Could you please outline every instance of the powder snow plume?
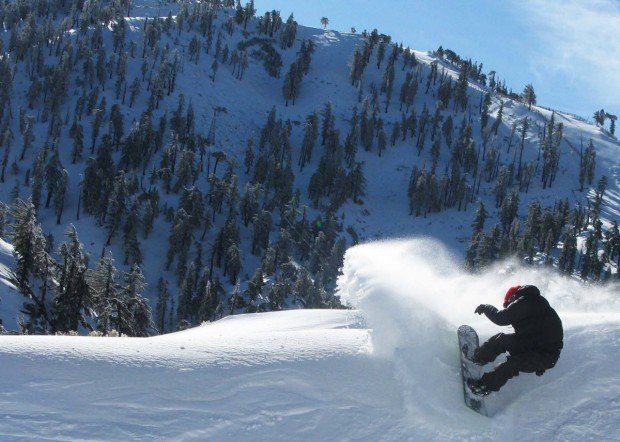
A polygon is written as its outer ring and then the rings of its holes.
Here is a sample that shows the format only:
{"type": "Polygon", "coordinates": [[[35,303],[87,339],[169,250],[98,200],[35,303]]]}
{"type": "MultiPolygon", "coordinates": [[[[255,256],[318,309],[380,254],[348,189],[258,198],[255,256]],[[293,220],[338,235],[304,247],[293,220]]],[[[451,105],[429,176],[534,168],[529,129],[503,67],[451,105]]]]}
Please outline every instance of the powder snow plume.
{"type": "Polygon", "coordinates": [[[453,333],[454,327],[466,323],[486,323],[487,321],[473,314],[475,307],[483,302],[500,307],[506,290],[511,286],[529,284],[536,285],[559,313],[569,317],[574,314],[608,315],[620,314],[620,299],[617,295],[618,285],[587,285],[559,274],[551,268],[523,266],[513,262],[504,262],[480,274],[471,274],[462,270],[462,259],[452,254],[438,241],[426,238],[417,239],[373,242],[353,247],[347,251],[342,275],[338,282],[338,293],[342,300],[363,313],[369,326],[374,329],[375,351],[379,354],[389,354],[408,339],[408,332],[424,333],[431,321],[440,321],[440,328],[453,333]]]}
{"type": "MultiPolygon", "coordinates": [[[[432,419],[438,426],[464,417],[459,414],[437,412],[448,403],[460,404],[462,397],[456,340],[456,330],[460,324],[469,324],[478,330],[481,340],[501,331],[508,332],[512,329],[495,326],[483,316],[474,315],[474,309],[481,303],[492,304],[500,308],[506,289],[513,285],[532,284],[538,286],[563,319],[565,331],[610,322],[617,322],[620,317],[620,302],[614,292],[618,287],[587,286],[558,274],[552,269],[520,266],[516,263],[503,263],[481,274],[473,275],[461,269],[462,259],[452,254],[439,242],[431,239],[423,238],[368,243],[349,249],[346,255],[342,274],[338,282],[338,291],[342,300],[361,312],[371,333],[372,352],[377,357],[394,361],[396,380],[403,386],[405,407],[410,411],[411,418],[432,419]]],[[[518,390],[510,395],[498,395],[490,409],[501,410],[520,394],[518,390]]],[[[573,357],[569,348],[562,363],[573,357]]],[[[510,390],[519,382],[513,381],[510,390]]]]}

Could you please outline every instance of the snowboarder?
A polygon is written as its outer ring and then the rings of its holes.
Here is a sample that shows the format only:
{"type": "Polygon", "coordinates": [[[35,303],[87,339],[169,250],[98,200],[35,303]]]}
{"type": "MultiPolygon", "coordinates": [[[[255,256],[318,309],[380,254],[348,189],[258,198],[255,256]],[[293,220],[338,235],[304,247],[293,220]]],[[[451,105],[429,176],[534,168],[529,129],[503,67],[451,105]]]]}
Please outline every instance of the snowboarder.
{"type": "Polygon", "coordinates": [[[511,334],[501,333],[495,335],[477,349],[472,360],[480,366],[491,362],[502,353],[508,352],[507,360],[492,371],[484,374],[480,379],[470,379],[466,382],[474,394],[483,396],[500,389],[507,381],[522,372],[535,373],[540,377],[546,370],[555,366],[563,346],[563,329],[561,319],[534,285],[513,286],[505,293],[503,309],[499,311],[496,307],[486,304],[479,305],[474,312],[478,314],[484,314],[494,323],[501,326],[513,325],[515,333],[511,334]]]}

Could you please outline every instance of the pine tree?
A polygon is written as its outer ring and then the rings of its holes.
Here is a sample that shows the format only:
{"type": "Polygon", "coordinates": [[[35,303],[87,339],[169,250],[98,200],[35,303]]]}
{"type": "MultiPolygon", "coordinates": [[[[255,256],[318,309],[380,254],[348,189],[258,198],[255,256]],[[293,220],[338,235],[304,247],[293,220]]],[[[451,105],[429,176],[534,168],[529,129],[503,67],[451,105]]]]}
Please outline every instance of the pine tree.
{"type": "Polygon", "coordinates": [[[262,292],[262,289],[265,283],[263,271],[260,265],[255,271],[252,277],[248,283],[248,295],[251,301],[254,302],[262,292]]]}
{"type": "Polygon", "coordinates": [[[191,324],[195,316],[194,299],[194,289],[196,285],[196,270],[195,265],[193,261],[184,276],[180,285],[177,313],[177,323],[181,323],[182,321],[186,321],[191,324]]]}
{"type": "Polygon", "coordinates": [[[148,336],[152,328],[152,323],[151,312],[146,299],[140,294],[146,286],[145,280],[139,266],[134,264],[129,272],[124,273],[124,285],[120,288],[120,293],[121,302],[117,303],[117,316],[113,318],[112,323],[116,325],[116,330],[121,333],[131,336],[143,337],[148,336]]]}
{"type": "Polygon", "coordinates": [[[247,143],[244,160],[245,170],[245,174],[249,174],[251,168],[254,163],[255,154],[253,149],[254,145],[254,141],[250,138],[249,138],[247,143]]]}
{"type": "Polygon", "coordinates": [[[93,116],[91,134],[91,155],[95,150],[95,146],[104,117],[105,113],[105,108],[98,108],[93,110],[93,116]]]}
{"type": "Polygon", "coordinates": [[[138,96],[140,95],[141,91],[141,84],[140,80],[137,76],[132,82],[129,88],[130,90],[130,100],[129,107],[132,108],[135,101],[138,96]]]}
{"type": "Polygon", "coordinates": [[[181,280],[184,275],[188,255],[188,251],[192,241],[192,235],[191,218],[183,208],[181,208],[175,213],[169,238],[169,249],[167,254],[166,267],[168,271],[175,256],[178,255],[177,264],[177,274],[181,280]]]}
{"type": "Polygon", "coordinates": [[[63,168],[59,158],[59,154],[58,149],[54,149],[51,157],[48,163],[45,168],[45,175],[47,186],[47,197],[45,207],[49,208],[51,202],[61,183],[63,175],[63,168]]]}
{"type": "Polygon", "coordinates": [[[378,132],[378,142],[377,144],[378,156],[381,157],[384,150],[386,149],[387,145],[387,135],[383,127],[381,127],[381,128],[378,132]]]}
{"type": "Polygon", "coordinates": [[[127,190],[125,176],[124,172],[121,170],[115,178],[113,188],[109,200],[105,226],[108,233],[106,244],[109,245],[113,236],[121,226],[122,219],[125,213],[127,202],[127,190]]]}
{"type": "Polygon", "coordinates": [[[306,163],[310,162],[312,158],[312,153],[318,137],[318,117],[315,112],[306,118],[306,122],[304,128],[304,134],[299,162],[300,169],[298,170],[302,171],[306,163]]]}
{"type": "Polygon", "coordinates": [[[504,103],[505,102],[501,101],[497,116],[491,128],[491,129],[496,136],[502,122],[503,112],[504,103]]]}
{"type": "Polygon", "coordinates": [[[475,213],[474,218],[472,225],[474,235],[483,231],[485,222],[489,215],[485,208],[484,203],[480,201],[475,213]]]}
{"type": "Polygon", "coordinates": [[[365,66],[364,59],[362,52],[359,47],[356,47],[354,52],[353,59],[351,63],[351,74],[350,72],[351,83],[354,87],[356,85],[356,81],[359,84],[362,78],[365,66]]]}
{"type": "Polygon", "coordinates": [[[494,251],[493,236],[484,233],[480,233],[481,238],[478,238],[478,243],[477,252],[475,260],[475,268],[478,270],[483,270],[489,266],[495,258],[494,251]]]}
{"type": "Polygon", "coordinates": [[[525,139],[529,125],[529,120],[526,116],[523,121],[521,133],[521,137],[518,166],[517,175],[517,180],[521,181],[522,165],[522,159],[525,143],[525,139]]]}
{"type": "Polygon", "coordinates": [[[607,240],[605,246],[605,251],[609,257],[610,261],[617,259],[616,263],[616,267],[620,269],[620,231],[617,220],[613,220],[610,227],[608,231],[607,240]]]}
{"type": "Polygon", "coordinates": [[[41,227],[36,218],[36,211],[31,200],[25,202],[17,198],[11,208],[11,230],[10,239],[14,249],[14,255],[16,260],[15,273],[17,285],[22,293],[28,296],[30,301],[24,304],[24,313],[28,316],[28,320],[24,327],[28,333],[48,333],[50,318],[48,313],[50,309],[46,296],[48,288],[54,284],[54,280],[52,271],[56,265],[49,255],[49,243],[42,231],[41,227]],[[34,285],[37,280],[42,284],[39,291],[34,291],[34,285]]]}
{"type": "Polygon", "coordinates": [[[483,100],[481,108],[481,132],[484,134],[485,129],[488,123],[489,115],[489,108],[491,104],[491,96],[489,92],[488,92],[484,94],[483,100]]]}
{"type": "Polygon", "coordinates": [[[97,329],[106,335],[108,334],[112,327],[112,318],[115,313],[114,307],[119,300],[119,294],[116,279],[117,270],[114,266],[114,260],[110,251],[107,256],[102,257],[94,270],[88,271],[87,277],[89,286],[92,292],[92,296],[94,304],[94,310],[96,315],[97,329]]]}
{"type": "Polygon", "coordinates": [[[210,321],[214,319],[216,309],[220,301],[217,292],[217,286],[211,281],[209,272],[205,269],[200,279],[198,286],[198,300],[199,304],[198,311],[199,321],[210,321]]]}
{"type": "Polygon", "coordinates": [[[386,94],[385,113],[389,112],[388,111],[389,105],[391,101],[393,90],[395,73],[394,70],[394,63],[389,63],[384,74],[383,79],[383,84],[382,88],[386,94]]]}
{"type": "Polygon", "coordinates": [[[386,44],[385,40],[381,40],[378,47],[377,52],[377,69],[380,69],[381,64],[385,56],[386,44]]]}
{"type": "Polygon", "coordinates": [[[476,259],[478,252],[478,248],[482,240],[483,236],[483,232],[479,232],[472,234],[466,254],[465,263],[466,269],[473,272],[476,268],[476,259]]]}
{"type": "Polygon", "coordinates": [[[91,158],[87,160],[82,183],[82,201],[86,212],[97,216],[101,223],[108,209],[109,196],[112,190],[114,182],[114,173],[115,167],[111,155],[111,146],[107,143],[102,143],[98,150],[96,159],[91,158]]]}
{"type": "Polygon", "coordinates": [[[445,139],[448,146],[452,146],[453,124],[453,120],[451,115],[449,115],[444,122],[442,126],[442,133],[445,139]]]}
{"type": "Polygon", "coordinates": [[[606,113],[603,109],[599,109],[601,110],[595,112],[593,116],[597,126],[603,126],[606,118],[606,113]]]}
{"type": "Polygon", "coordinates": [[[40,204],[45,176],[45,165],[47,150],[44,146],[44,148],[40,149],[37,155],[33,165],[33,172],[31,190],[31,199],[36,210],[38,211],[40,204]]]}
{"type": "Polygon", "coordinates": [[[592,184],[594,173],[596,161],[596,153],[594,145],[592,139],[590,139],[588,146],[585,152],[582,152],[580,162],[580,170],[579,175],[580,191],[583,191],[584,185],[586,181],[590,184],[592,184]]]}
{"type": "Polygon", "coordinates": [[[68,192],[68,184],[69,176],[67,170],[63,169],[59,180],[58,187],[55,193],[54,198],[54,207],[56,212],[57,218],[56,223],[59,224],[61,223],[61,218],[64,210],[65,202],[68,192]]]}
{"type": "Polygon", "coordinates": [[[77,331],[80,325],[87,327],[86,317],[94,307],[94,300],[87,280],[88,259],[83,250],[83,246],[79,240],[75,227],[71,223],[66,230],[67,240],[59,246],[58,253],[62,259],[58,280],[58,285],[54,288],[57,294],[54,300],[54,315],[53,322],[55,330],[63,332],[70,331],[77,331]]]}
{"type": "Polygon", "coordinates": [[[590,275],[593,274],[594,268],[596,267],[597,257],[597,243],[595,235],[591,234],[587,238],[585,242],[585,249],[582,254],[581,261],[580,276],[582,280],[587,280],[590,275]]]}
{"type": "Polygon", "coordinates": [[[356,162],[355,166],[348,176],[348,186],[349,190],[348,192],[352,199],[354,203],[360,203],[359,198],[366,195],[366,180],[363,171],[363,162],[356,162]]]}
{"type": "Polygon", "coordinates": [[[459,111],[463,112],[467,109],[468,95],[467,93],[468,89],[468,68],[466,64],[462,64],[460,73],[454,89],[454,107],[457,112],[459,111]]]}
{"type": "Polygon", "coordinates": [[[536,105],[536,94],[535,94],[533,86],[531,84],[527,84],[524,89],[522,96],[523,100],[527,104],[529,109],[531,110],[532,105],[536,105]]]}
{"type": "Polygon", "coordinates": [[[140,247],[140,243],[137,236],[140,221],[139,206],[138,202],[134,201],[127,215],[123,228],[124,265],[142,264],[142,253],[140,247]]]}
{"type": "Polygon", "coordinates": [[[12,218],[10,239],[14,249],[14,255],[16,259],[16,265],[15,272],[18,284],[21,290],[27,294],[30,290],[30,282],[31,276],[39,277],[44,274],[44,270],[50,258],[46,251],[47,246],[47,242],[36,217],[36,211],[34,205],[30,199],[26,201],[17,199],[11,209],[11,218],[12,218]]]}
{"type": "Polygon", "coordinates": [[[529,205],[528,209],[528,213],[525,222],[525,234],[537,242],[541,247],[541,221],[542,211],[538,200],[533,200],[529,205]]]}
{"type": "Polygon", "coordinates": [[[231,284],[235,284],[243,265],[241,252],[237,244],[233,243],[227,248],[226,254],[226,262],[224,275],[229,274],[229,281],[231,284]]]}
{"type": "Polygon", "coordinates": [[[195,168],[195,157],[194,152],[187,150],[183,150],[180,154],[180,159],[176,171],[177,177],[177,181],[173,187],[173,190],[176,194],[182,187],[190,185],[193,182],[196,175],[195,168]]]}
{"type": "Polygon", "coordinates": [[[244,194],[241,199],[240,204],[240,209],[242,220],[246,228],[258,212],[259,208],[259,200],[263,192],[261,184],[254,184],[254,185],[247,183],[244,194]]]}
{"type": "Polygon", "coordinates": [[[236,310],[244,308],[246,305],[244,298],[241,295],[239,291],[239,284],[234,284],[234,288],[232,293],[228,299],[229,310],[231,315],[234,315],[236,310]]]}
{"type": "Polygon", "coordinates": [[[438,101],[437,102],[437,109],[441,110],[445,110],[448,106],[451,98],[453,90],[452,83],[452,78],[448,77],[442,80],[438,89],[437,94],[438,101]]]}
{"type": "Polygon", "coordinates": [[[111,108],[110,119],[110,124],[112,132],[112,143],[115,147],[115,150],[118,151],[120,146],[121,140],[124,134],[124,121],[120,106],[118,104],[114,104],[111,108]]]}
{"type": "Polygon", "coordinates": [[[265,210],[263,210],[254,217],[253,226],[253,232],[251,253],[254,255],[260,254],[261,250],[267,248],[269,241],[269,234],[272,223],[272,218],[271,213],[265,210]]]}
{"type": "Polygon", "coordinates": [[[24,159],[26,152],[30,147],[35,139],[33,131],[34,130],[35,118],[31,116],[24,115],[23,120],[23,127],[20,127],[22,135],[23,143],[22,151],[19,159],[21,161],[24,159]]]}
{"type": "Polygon", "coordinates": [[[321,133],[322,140],[320,145],[325,145],[326,140],[330,135],[334,128],[335,124],[333,113],[333,110],[331,102],[327,102],[324,109],[323,113],[323,117],[321,133]]]}
{"type": "Polygon", "coordinates": [[[145,240],[149,235],[153,229],[154,222],[158,215],[159,211],[159,194],[157,190],[152,191],[154,192],[150,192],[149,198],[146,202],[144,211],[142,219],[142,224],[145,240]]]}
{"type": "Polygon", "coordinates": [[[567,229],[566,233],[563,239],[563,244],[561,252],[558,261],[558,269],[565,274],[572,275],[574,269],[576,253],[577,253],[576,228],[575,230],[572,226],[571,228],[567,229]]]}
{"type": "Polygon", "coordinates": [[[610,128],[609,130],[611,135],[613,136],[615,135],[615,131],[616,123],[618,117],[615,115],[607,113],[606,116],[609,120],[610,118],[610,128]]]}
{"type": "Polygon", "coordinates": [[[81,159],[84,148],[84,138],[83,127],[75,122],[71,128],[69,133],[73,141],[72,160],[72,164],[75,164],[78,159],[81,159]]]}

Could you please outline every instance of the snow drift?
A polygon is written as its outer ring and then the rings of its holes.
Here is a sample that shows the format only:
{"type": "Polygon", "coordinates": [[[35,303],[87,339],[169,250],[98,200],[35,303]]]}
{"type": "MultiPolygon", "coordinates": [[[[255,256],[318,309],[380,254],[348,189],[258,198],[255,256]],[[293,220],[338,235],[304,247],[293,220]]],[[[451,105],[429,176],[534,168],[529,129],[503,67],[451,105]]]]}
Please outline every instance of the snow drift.
{"type": "Polygon", "coordinates": [[[235,316],[191,330],[147,339],[33,336],[0,336],[0,439],[97,440],[173,439],[182,440],[551,440],[614,439],[620,430],[620,377],[617,368],[620,358],[620,312],[613,294],[600,287],[585,287],[541,269],[499,268],[475,277],[461,272],[451,254],[435,242],[423,239],[372,243],[349,249],[339,284],[339,295],[358,310],[330,311],[305,310],[235,316]],[[478,415],[463,405],[456,341],[456,326],[466,322],[479,329],[483,339],[499,329],[472,313],[478,302],[499,303],[505,287],[517,283],[537,284],[563,317],[566,332],[565,347],[558,365],[541,378],[526,374],[512,380],[500,393],[487,399],[491,418],[478,415]]]}

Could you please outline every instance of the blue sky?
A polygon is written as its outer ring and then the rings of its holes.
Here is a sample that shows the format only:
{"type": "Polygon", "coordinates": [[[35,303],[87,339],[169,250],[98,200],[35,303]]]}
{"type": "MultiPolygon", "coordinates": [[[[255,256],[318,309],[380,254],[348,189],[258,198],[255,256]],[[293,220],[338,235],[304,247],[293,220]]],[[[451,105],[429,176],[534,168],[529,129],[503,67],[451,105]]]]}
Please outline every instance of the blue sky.
{"type": "Polygon", "coordinates": [[[440,45],[484,64],[484,73],[494,69],[514,91],[521,92],[527,83],[533,83],[540,104],[575,113],[590,118],[595,110],[602,108],[613,114],[620,114],[620,0],[478,0],[474,1],[451,0],[254,0],[259,13],[274,9],[279,10],[285,20],[292,11],[301,25],[320,27],[320,18],[324,16],[329,18],[328,30],[349,31],[353,25],[359,31],[376,29],[392,36],[393,40],[420,50],[434,50],[440,45]]]}

